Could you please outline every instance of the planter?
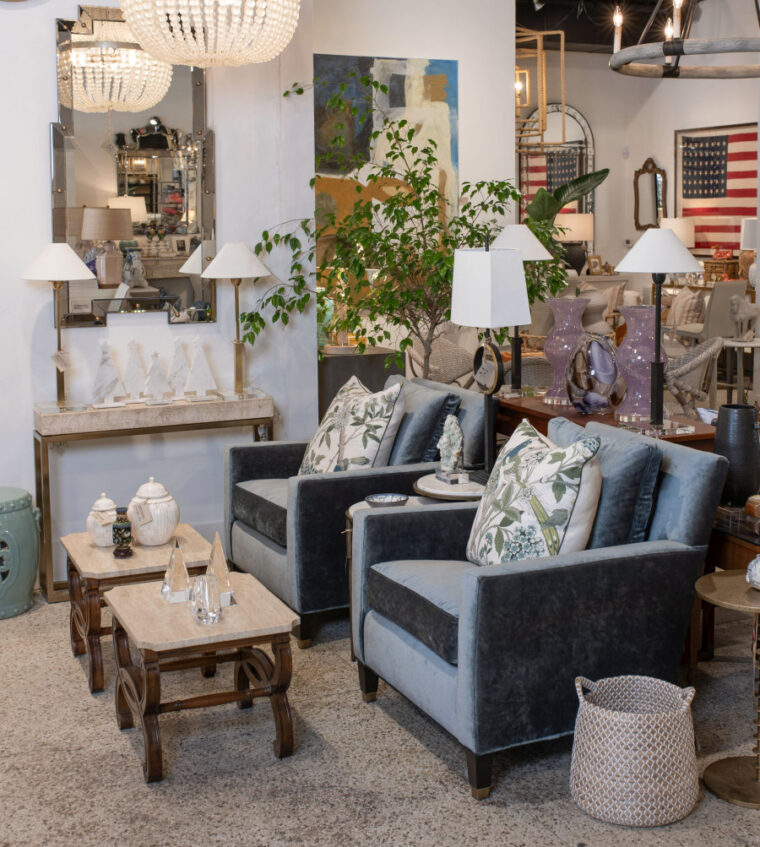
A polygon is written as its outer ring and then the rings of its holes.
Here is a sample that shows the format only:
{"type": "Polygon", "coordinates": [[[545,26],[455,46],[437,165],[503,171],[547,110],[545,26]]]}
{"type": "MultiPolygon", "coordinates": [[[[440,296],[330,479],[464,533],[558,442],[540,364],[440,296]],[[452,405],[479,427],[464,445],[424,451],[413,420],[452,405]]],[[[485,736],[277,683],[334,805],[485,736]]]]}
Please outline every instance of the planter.
{"type": "Polygon", "coordinates": [[[33,590],[37,573],[39,552],[39,509],[33,508],[31,495],[22,489],[2,487],[0,491],[0,619],[7,618],[20,614],[31,608],[33,601],[33,590]]]}
{"type": "Polygon", "coordinates": [[[714,453],[725,456],[729,462],[729,469],[721,499],[723,505],[743,507],[750,496],[757,493],[760,486],[760,445],[757,428],[757,411],[753,406],[741,404],[730,404],[719,407],[714,446],[714,453]]]}

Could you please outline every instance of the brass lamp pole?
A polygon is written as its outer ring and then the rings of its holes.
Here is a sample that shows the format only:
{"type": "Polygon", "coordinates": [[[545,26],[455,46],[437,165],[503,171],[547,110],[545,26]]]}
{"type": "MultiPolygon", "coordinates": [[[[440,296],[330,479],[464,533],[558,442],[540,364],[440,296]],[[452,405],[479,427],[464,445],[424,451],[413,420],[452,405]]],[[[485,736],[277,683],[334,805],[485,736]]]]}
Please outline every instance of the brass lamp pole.
{"type": "Polygon", "coordinates": [[[235,339],[233,343],[234,353],[234,396],[242,399],[247,396],[244,373],[244,345],[240,337],[240,314],[239,291],[243,279],[267,276],[271,273],[246,244],[239,242],[225,244],[214,259],[202,273],[201,278],[229,279],[233,286],[235,299],[235,339]]]}
{"type": "MultiPolygon", "coordinates": [[[[47,245],[25,270],[21,278],[27,281],[52,281],[54,293],[54,318],[57,340],[57,354],[62,352],[63,303],[62,296],[64,284],[68,282],[95,279],[94,275],[69,245],[65,243],[52,243],[47,245]]],[[[60,411],[66,409],[65,388],[65,372],[56,363],[56,383],[57,405],[60,411]]]]}

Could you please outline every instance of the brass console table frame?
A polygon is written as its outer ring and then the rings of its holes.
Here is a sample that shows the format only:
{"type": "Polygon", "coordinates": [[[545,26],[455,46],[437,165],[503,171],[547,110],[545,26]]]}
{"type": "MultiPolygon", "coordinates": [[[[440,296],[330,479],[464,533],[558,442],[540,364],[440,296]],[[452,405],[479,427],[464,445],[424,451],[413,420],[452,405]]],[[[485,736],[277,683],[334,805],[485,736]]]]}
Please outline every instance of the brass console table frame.
{"type": "Polygon", "coordinates": [[[259,426],[266,426],[267,440],[273,440],[273,416],[259,416],[200,422],[158,425],[120,429],[91,430],[78,432],[44,435],[35,429],[33,434],[36,490],[36,505],[41,509],[39,573],[40,586],[47,602],[59,602],[69,599],[68,584],[66,579],[55,581],[53,571],[53,551],[49,449],[52,443],[58,443],[113,438],[122,438],[134,436],[198,431],[214,429],[252,427],[254,441],[259,441],[259,426]]]}

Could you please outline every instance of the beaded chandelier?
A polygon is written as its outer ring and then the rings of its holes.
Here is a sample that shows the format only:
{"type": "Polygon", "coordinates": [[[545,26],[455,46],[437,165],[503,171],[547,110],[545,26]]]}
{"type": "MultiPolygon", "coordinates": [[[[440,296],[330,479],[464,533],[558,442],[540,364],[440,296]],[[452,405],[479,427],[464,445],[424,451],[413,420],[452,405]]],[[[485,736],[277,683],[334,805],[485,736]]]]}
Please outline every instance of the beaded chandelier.
{"type": "Polygon", "coordinates": [[[171,64],[160,61],[147,54],[134,40],[134,36],[123,22],[96,22],[93,35],[72,35],[71,41],[58,52],[58,75],[61,100],[66,107],[89,113],[114,111],[137,112],[148,110],[163,100],[171,84],[173,71],[171,64]]]}
{"type": "Polygon", "coordinates": [[[121,8],[127,22],[143,48],[153,56],[164,61],[204,68],[215,65],[238,66],[269,61],[277,56],[291,40],[298,23],[300,0],[121,0],[121,8]]]}

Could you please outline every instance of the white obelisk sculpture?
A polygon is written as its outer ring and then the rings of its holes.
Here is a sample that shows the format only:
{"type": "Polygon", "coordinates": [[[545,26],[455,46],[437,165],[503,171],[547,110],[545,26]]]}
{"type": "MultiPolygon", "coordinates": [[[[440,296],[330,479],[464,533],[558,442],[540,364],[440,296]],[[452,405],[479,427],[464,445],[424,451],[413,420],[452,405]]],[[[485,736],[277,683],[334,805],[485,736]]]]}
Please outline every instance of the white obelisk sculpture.
{"type": "Polygon", "coordinates": [[[220,597],[222,606],[227,606],[231,605],[233,594],[226,557],[221,544],[219,533],[217,531],[212,547],[210,562],[207,568],[207,574],[215,576],[219,585],[220,597]]]}
{"type": "Polygon", "coordinates": [[[151,353],[151,359],[144,391],[147,398],[146,403],[150,405],[165,404],[169,402],[164,396],[171,392],[171,387],[168,382],[157,352],[151,353]]]}
{"type": "Polygon", "coordinates": [[[189,371],[188,365],[181,338],[174,338],[174,351],[167,378],[173,392],[172,400],[178,400],[183,399],[184,389],[187,382],[189,371]]]}
{"type": "Polygon", "coordinates": [[[207,400],[209,392],[217,393],[217,386],[210,369],[206,355],[200,339],[197,335],[193,340],[193,352],[189,374],[184,388],[186,400],[207,400]]]}
{"type": "Polygon", "coordinates": [[[175,545],[172,551],[161,589],[161,595],[169,603],[185,602],[189,600],[189,576],[179,544],[175,539],[175,545]]]}
{"type": "Polygon", "coordinates": [[[124,377],[124,384],[128,397],[127,403],[137,403],[142,402],[141,394],[145,386],[146,378],[146,371],[141,359],[137,343],[134,339],[130,339],[128,343],[128,357],[124,377]]]}
{"type": "Polygon", "coordinates": [[[126,392],[111,356],[108,341],[102,339],[100,359],[93,386],[93,404],[95,408],[105,408],[125,405],[125,403],[116,401],[115,396],[123,396],[126,392]]]}

